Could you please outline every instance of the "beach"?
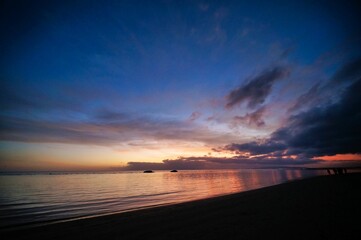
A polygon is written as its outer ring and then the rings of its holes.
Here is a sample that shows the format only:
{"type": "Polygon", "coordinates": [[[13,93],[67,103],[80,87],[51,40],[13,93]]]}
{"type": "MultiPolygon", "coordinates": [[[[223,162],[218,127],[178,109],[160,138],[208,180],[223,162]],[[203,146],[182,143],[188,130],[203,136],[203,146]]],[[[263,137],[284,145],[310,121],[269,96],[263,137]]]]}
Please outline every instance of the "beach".
{"type": "Polygon", "coordinates": [[[361,173],[352,173],[344,175],[320,176],[285,183],[278,185],[240,193],[166,206],[91,218],[26,228],[12,229],[1,229],[1,235],[7,239],[222,239],[310,239],[350,239],[356,235],[360,229],[359,223],[361,214],[361,173]]]}

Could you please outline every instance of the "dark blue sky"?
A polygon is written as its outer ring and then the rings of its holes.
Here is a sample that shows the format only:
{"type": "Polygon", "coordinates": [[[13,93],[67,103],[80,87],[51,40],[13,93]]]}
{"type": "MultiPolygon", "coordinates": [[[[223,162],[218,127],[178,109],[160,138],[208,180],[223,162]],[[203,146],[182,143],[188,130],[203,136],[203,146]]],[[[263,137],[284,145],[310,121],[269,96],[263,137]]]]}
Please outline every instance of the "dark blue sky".
{"type": "MultiPolygon", "coordinates": [[[[341,154],[354,154],[350,158],[359,158],[360,149],[354,148],[335,150],[335,143],[327,145],[331,149],[319,151],[320,146],[294,146],[289,137],[280,139],[277,134],[283,129],[292,128],[292,142],[299,138],[303,130],[312,127],[303,122],[293,123],[294,116],[300,118],[317,110],[327,112],[342,104],[350,92],[350,86],[356,87],[360,77],[360,9],[356,2],[330,1],[85,1],[15,1],[1,2],[1,76],[1,147],[2,161],[0,167],[7,169],[25,168],[32,164],[51,168],[63,164],[64,168],[93,166],[112,167],[131,162],[154,162],[181,157],[185,161],[207,161],[211,163],[232,159],[232,164],[240,163],[251,156],[255,163],[259,160],[285,164],[317,162],[318,157],[341,154]],[[99,157],[89,162],[81,159],[91,147],[99,148],[99,157]],[[252,152],[251,143],[270,149],[277,142],[275,151],[252,152]],[[63,155],[64,151],[75,152],[73,157],[63,155]]],[[[360,106],[354,106],[349,113],[353,121],[359,120],[360,106]]],[[[350,142],[341,143],[349,146],[360,139],[348,135],[334,133],[336,138],[350,137],[350,142]]],[[[328,125],[342,129],[342,123],[335,120],[328,125]]],[[[311,132],[309,137],[316,142],[318,134],[311,132]]]]}

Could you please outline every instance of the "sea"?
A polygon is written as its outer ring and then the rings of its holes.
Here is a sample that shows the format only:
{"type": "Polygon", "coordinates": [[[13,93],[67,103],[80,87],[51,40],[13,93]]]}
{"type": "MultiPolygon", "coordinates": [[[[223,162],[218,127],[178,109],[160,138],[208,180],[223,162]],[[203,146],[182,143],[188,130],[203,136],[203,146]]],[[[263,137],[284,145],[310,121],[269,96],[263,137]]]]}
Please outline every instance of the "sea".
{"type": "Polygon", "coordinates": [[[279,184],[286,182],[325,174],[325,172],[306,170],[272,169],[243,169],[241,170],[184,170],[176,172],[162,171],[154,171],[154,173],[144,173],[140,171],[130,171],[99,173],[76,173],[72,172],[52,173],[34,173],[0,174],[0,229],[4,229],[73,220],[142,209],[208,198],[256,189],[279,184]]]}

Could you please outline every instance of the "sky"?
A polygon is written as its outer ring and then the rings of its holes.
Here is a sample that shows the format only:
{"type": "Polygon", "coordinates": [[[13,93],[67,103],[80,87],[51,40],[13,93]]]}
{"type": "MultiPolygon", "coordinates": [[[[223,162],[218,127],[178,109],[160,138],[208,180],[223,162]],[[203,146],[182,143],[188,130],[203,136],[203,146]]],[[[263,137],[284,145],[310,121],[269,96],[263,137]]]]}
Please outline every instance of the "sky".
{"type": "Polygon", "coordinates": [[[361,166],[361,49],[360,6],[354,1],[111,1],[32,1],[6,0],[0,2],[0,82],[0,171],[112,170],[181,169],[265,167],[328,166],[332,164],[361,166]]]}

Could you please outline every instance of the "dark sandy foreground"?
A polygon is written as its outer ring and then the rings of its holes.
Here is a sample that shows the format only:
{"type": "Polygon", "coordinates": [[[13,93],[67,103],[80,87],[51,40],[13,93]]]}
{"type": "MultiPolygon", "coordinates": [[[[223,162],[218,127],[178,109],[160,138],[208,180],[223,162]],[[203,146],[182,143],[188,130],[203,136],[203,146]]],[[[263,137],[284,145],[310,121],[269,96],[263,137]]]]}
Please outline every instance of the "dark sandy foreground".
{"type": "Polygon", "coordinates": [[[252,191],[215,198],[156,208],[55,224],[27,229],[0,232],[2,239],[101,239],[359,239],[361,232],[361,174],[350,174],[342,176],[326,176],[297,181],[252,191]]]}

